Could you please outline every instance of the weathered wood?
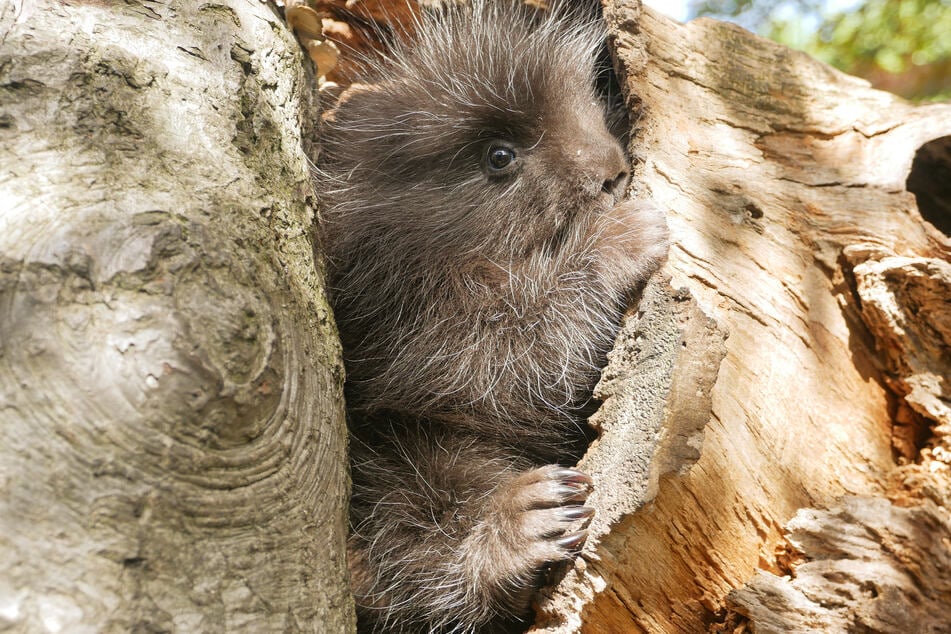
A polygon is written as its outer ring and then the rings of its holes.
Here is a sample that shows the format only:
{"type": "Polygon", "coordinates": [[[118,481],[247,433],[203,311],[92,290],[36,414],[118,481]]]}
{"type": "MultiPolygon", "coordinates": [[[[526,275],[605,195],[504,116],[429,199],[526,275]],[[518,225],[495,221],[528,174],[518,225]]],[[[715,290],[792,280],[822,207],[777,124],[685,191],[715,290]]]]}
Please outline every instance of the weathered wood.
{"type": "Polygon", "coordinates": [[[794,575],[780,577],[761,570],[746,586],[729,593],[729,606],[747,616],[757,633],[784,634],[791,632],[901,632],[930,633],[951,632],[951,547],[951,516],[929,501],[913,508],[896,507],[883,498],[847,497],[829,511],[803,510],[788,523],[789,541],[802,554],[803,560],[795,566],[794,575]]]}
{"type": "MultiPolygon", "coordinates": [[[[917,150],[929,141],[951,134],[951,104],[913,105],[728,23],[700,19],[682,26],[628,0],[609,2],[606,13],[631,105],[642,111],[631,149],[641,161],[636,171],[637,192],[666,208],[673,241],[667,273],[673,293],[696,306],[685,330],[680,355],[667,338],[649,336],[631,319],[607,372],[603,391],[610,398],[596,419],[606,431],[582,462],[596,478],[599,518],[582,560],[541,604],[537,632],[699,632],[738,620],[725,601],[730,592],[752,580],[749,593],[788,583],[777,575],[796,574],[787,559],[796,552],[796,516],[833,517],[855,494],[875,511],[849,519],[854,530],[899,517],[911,534],[928,532],[917,557],[946,556],[944,509],[893,509],[886,496],[907,506],[948,502],[949,239],[923,218],[905,184],[917,150]],[[691,467],[689,453],[670,464],[664,432],[676,438],[684,410],[705,420],[699,460],[691,467]],[[672,389],[661,412],[664,383],[653,383],[653,391],[638,384],[644,373],[664,378],[651,369],[668,364],[672,389]],[[696,378],[697,358],[683,352],[705,348],[712,385],[696,378]],[[717,364],[712,333],[726,333],[725,357],[717,364]],[[640,433],[652,441],[618,448],[614,439],[640,433]],[[619,513],[606,501],[619,494],[631,503],[619,513]],[[642,396],[618,407],[611,402],[631,390],[642,396]],[[685,386],[710,394],[709,407],[685,386]],[[604,459],[613,452],[631,452],[624,461],[604,459]]],[[[934,604],[947,599],[947,566],[922,604],[904,595],[909,613],[900,624],[881,618],[867,621],[877,631],[907,632],[901,623],[936,623],[934,604]]],[[[772,617],[745,611],[738,627],[771,632],[772,617]]],[[[809,603],[790,601],[781,608],[807,614],[809,603]]],[[[908,560],[888,563],[913,580],[908,560]]],[[[828,525],[832,545],[846,529],[828,525]]],[[[651,323],[671,321],[663,305],[651,323]]],[[[803,562],[823,556],[805,547],[803,562]]]]}
{"type": "Polygon", "coordinates": [[[313,199],[301,131],[318,118],[301,53],[273,7],[256,1],[80,3],[0,3],[0,571],[0,629],[17,632],[168,631],[346,631],[354,625],[344,555],[347,486],[339,346],[314,260],[312,237],[313,199]]]}

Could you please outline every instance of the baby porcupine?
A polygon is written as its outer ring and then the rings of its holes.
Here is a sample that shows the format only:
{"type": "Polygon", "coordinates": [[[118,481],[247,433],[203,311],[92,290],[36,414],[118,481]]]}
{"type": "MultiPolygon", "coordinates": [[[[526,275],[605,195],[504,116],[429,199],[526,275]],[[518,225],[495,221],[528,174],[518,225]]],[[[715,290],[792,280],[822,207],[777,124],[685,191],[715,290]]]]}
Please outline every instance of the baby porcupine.
{"type": "Polygon", "coordinates": [[[371,70],[371,87],[350,91],[324,124],[319,176],[322,193],[321,240],[327,255],[331,297],[345,352],[353,486],[349,556],[361,630],[393,632],[475,632],[524,617],[545,565],[574,556],[584,541],[585,531],[567,532],[592,514],[583,504],[591,479],[577,471],[556,465],[577,459],[587,440],[584,413],[630,292],[666,257],[666,229],[662,215],[649,204],[623,200],[629,177],[625,154],[606,128],[604,107],[595,91],[595,59],[604,36],[593,23],[561,11],[540,15],[515,3],[478,1],[422,18],[412,42],[400,43],[371,70]]]}

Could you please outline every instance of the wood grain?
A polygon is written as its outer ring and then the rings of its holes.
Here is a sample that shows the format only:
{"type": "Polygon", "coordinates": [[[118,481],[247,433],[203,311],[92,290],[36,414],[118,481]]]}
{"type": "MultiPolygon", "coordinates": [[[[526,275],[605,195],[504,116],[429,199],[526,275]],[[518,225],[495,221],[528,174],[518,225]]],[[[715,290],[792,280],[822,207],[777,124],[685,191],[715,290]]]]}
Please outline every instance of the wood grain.
{"type": "MultiPolygon", "coordinates": [[[[809,510],[831,513],[857,495],[883,513],[926,522],[918,531],[946,525],[947,510],[939,505],[949,484],[946,413],[951,338],[947,338],[949,240],[922,216],[905,184],[917,152],[927,142],[951,134],[951,104],[912,105],[807,57],[728,24],[704,19],[678,25],[631,0],[608,2],[606,14],[631,107],[642,112],[631,148],[638,161],[635,195],[650,198],[667,211],[673,244],[667,268],[671,295],[696,304],[694,323],[710,320],[712,331],[725,333],[725,351],[709,386],[691,377],[696,361],[640,334],[646,348],[633,355],[617,350],[608,371],[612,393],[624,393],[651,359],[672,362],[668,383],[654,384],[653,396],[625,405],[621,416],[606,402],[604,429],[638,417],[629,410],[665,412],[652,443],[628,446],[630,464],[600,461],[610,442],[596,442],[583,464],[592,465],[601,500],[612,498],[619,483],[639,482],[626,496],[635,508],[618,514],[599,506],[602,519],[580,562],[540,604],[537,632],[629,632],[772,631],[762,613],[738,613],[725,601],[730,592],[758,580],[796,578],[795,563],[810,561],[816,552],[790,544],[791,521],[809,510]],[[703,418],[699,459],[684,455],[680,468],[662,461],[685,410],[703,418]],[[912,442],[911,455],[902,456],[895,441],[911,427],[925,431],[926,448],[912,442]],[[679,381],[711,396],[685,404],[690,390],[670,390],[679,381]],[[891,510],[889,499],[908,507],[931,504],[926,511],[891,510]],[[665,473],[654,489],[642,472],[665,473]]],[[[683,346],[705,345],[701,328],[683,328],[683,346]]],[[[930,624],[933,604],[909,603],[930,624]]],[[[945,598],[946,571],[935,583],[937,600],[945,598]]],[[[638,320],[632,320],[621,342],[634,335],[638,320]]],[[[881,620],[881,631],[907,632],[881,620]]]]}

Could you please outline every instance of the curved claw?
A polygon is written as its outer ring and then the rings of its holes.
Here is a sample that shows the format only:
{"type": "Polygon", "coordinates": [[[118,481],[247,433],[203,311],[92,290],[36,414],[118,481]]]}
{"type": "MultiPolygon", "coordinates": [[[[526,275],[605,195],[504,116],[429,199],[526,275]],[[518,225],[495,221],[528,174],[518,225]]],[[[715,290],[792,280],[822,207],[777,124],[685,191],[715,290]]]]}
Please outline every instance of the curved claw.
{"type": "Polygon", "coordinates": [[[571,506],[569,507],[565,507],[560,510],[560,513],[563,518],[568,520],[587,519],[591,518],[596,513],[594,508],[583,506],[571,506]]]}
{"type": "Polygon", "coordinates": [[[583,485],[586,487],[593,487],[593,481],[589,475],[577,470],[569,468],[561,468],[554,472],[554,476],[566,484],[578,484],[583,485]]]}
{"type": "Polygon", "coordinates": [[[555,490],[557,495],[565,502],[584,502],[587,498],[590,492],[589,488],[580,484],[570,483],[558,485],[555,490]]]}
{"type": "Polygon", "coordinates": [[[555,543],[560,547],[570,551],[580,551],[586,541],[588,536],[587,531],[580,531],[568,534],[558,539],[555,543]]]}

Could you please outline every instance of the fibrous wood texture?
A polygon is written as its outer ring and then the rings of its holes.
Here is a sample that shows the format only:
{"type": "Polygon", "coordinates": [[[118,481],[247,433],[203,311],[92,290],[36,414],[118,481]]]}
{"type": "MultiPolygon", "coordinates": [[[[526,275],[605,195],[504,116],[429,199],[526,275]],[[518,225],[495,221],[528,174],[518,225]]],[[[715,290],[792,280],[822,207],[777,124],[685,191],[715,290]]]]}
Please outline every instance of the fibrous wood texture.
{"type": "Polygon", "coordinates": [[[344,556],[347,487],[339,347],[314,261],[312,242],[313,200],[301,135],[317,117],[301,53],[273,7],[259,2],[143,2],[37,2],[0,4],[0,571],[0,629],[13,632],[206,631],[347,631],[354,624],[344,556]]]}
{"type": "Polygon", "coordinates": [[[923,191],[920,210],[905,181],[934,193],[941,191],[943,145],[932,153],[931,168],[909,175],[920,147],[951,134],[951,104],[913,106],[800,54],[723,23],[701,19],[682,26],[661,17],[632,0],[614,0],[605,9],[630,105],[643,113],[633,140],[638,193],[667,208],[673,246],[666,268],[670,289],[657,280],[625,328],[599,390],[606,403],[594,421],[605,431],[581,464],[595,476],[597,516],[584,556],[539,606],[538,632],[865,631],[951,631],[949,544],[951,298],[948,272],[951,244],[936,226],[942,213],[923,191]],[[612,503],[619,487],[627,504],[612,503]]]}
{"type": "Polygon", "coordinates": [[[729,605],[750,618],[754,631],[779,634],[790,632],[896,632],[935,633],[951,631],[949,608],[951,604],[951,520],[928,499],[910,508],[897,507],[884,498],[848,496],[829,510],[802,509],[787,525],[788,539],[800,556],[794,575],[778,576],[761,570],[744,586],[733,591],[728,598],[729,605]]]}

